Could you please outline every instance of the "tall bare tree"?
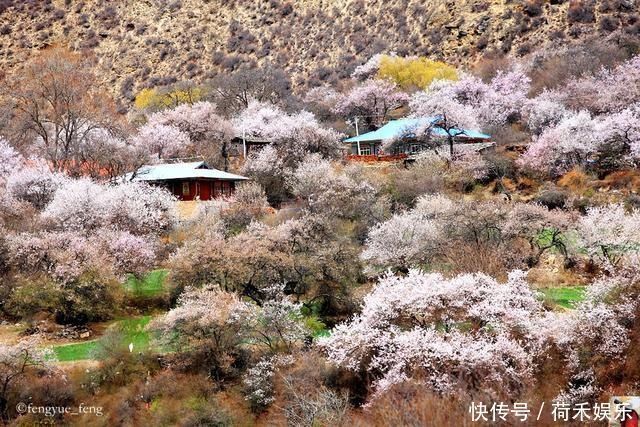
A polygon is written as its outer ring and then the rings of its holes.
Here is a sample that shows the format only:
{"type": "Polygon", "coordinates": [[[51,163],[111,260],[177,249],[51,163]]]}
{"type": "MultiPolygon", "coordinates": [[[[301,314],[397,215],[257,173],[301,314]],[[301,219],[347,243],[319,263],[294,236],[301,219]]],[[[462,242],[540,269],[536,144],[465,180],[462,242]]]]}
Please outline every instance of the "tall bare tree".
{"type": "Polygon", "coordinates": [[[226,113],[233,114],[248,107],[251,100],[256,100],[282,106],[291,99],[291,83],[287,74],[280,69],[269,67],[252,69],[241,69],[229,74],[221,75],[212,80],[210,84],[212,89],[211,96],[221,110],[226,113]]]}
{"type": "Polygon", "coordinates": [[[5,79],[4,105],[10,105],[12,117],[11,136],[25,148],[35,150],[48,161],[53,169],[59,171],[77,167],[80,160],[81,148],[94,129],[116,130],[118,119],[115,104],[111,98],[101,90],[90,59],[61,48],[53,48],[45,51],[24,65],[24,67],[5,79]]]}

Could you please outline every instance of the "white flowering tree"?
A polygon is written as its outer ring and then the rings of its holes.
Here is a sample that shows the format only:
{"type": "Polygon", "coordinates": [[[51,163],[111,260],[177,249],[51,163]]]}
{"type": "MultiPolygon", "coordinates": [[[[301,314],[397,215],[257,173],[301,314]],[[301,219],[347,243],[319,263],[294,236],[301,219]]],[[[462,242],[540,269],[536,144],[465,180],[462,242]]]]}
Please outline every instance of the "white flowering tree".
{"type": "Polygon", "coordinates": [[[576,219],[574,214],[561,211],[552,211],[539,205],[519,203],[508,205],[502,203],[454,201],[443,195],[426,195],[419,198],[414,209],[397,214],[370,229],[361,258],[366,264],[367,273],[375,275],[389,268],[404,271],[411,267],[425,267],[431,262],[447,258],[446,253],[462,245],[468,245],[476,252],[489,248],[502,251],[505,262],[515,267],[536,265],[545,251],[557,249],[565,258],[569,256],[565,236],[566,232],[572,229],[576,219]],[[522,250],[519,241],[528,243],[529,250],[522,250]]]}
{"type": "Polygon", "coordinates": [[[507,72],[499,72],[490,83],[485,83],[478,78],[470,75],[463,75],[459,81],[434,81],[427,90],[415,94],[410,101],[409,105],[413,115],[419,117],[441,117],[443,122],[434,126],[439,126],[453,137],[457,136],[454,130],[469,129],[473,130],[498,128],[516,120],[520,117],[523,104],[527,101],[527,95],[530,85],[530,80],[521,69],[517,68],[507,72]]]}
{"type": "Polygon", "coordinates": [[[309,333],[303,325],[300,310],[301,305],[290,301],[281,291],[281,286],[270,287],[267,291],[269,298],[261,305],[246,302],[240,299],[236,293],[223,291],[219,286],[206,285],[199,289],[188,288],[181,294],[176,307],[163,316],[153,321],[150,327],[159,334],[159,338],[164,344],[183,352],[189,353],[196,359],[200,358],[213,378],[220,379],[227,375],[233,375],[235,361],[246,353],[267,354],[288,353],[294,350],[309,333]]]}
{"type": "Polygon", "coordinates": [[[526,152],[520,160],[519,164],[554,175],[562,174],[577,165],[584,165],[590,156],[594,154],[602,140],[602,135],[597,125],[588,112],[584,111],[567,116],[555,126],[548,128],[539,135],[529,146],[526,152]]]}
{"type": "Polygon", "coordinates": [[[597,400],[610,380],[610,373],[624,371],[633,347],[634,326],[638,315],[640,291],[636,277],[615,274],[597,279],[586,290],[584,300],[577,305],[576,309],[567,314],[549,319],[543,326],[551,339],[555,341],[561,351],[569,379],[564,389],[558,396],[557,400],[573,403],[597,400]]]}
{"type": "Polygon", "coordinates": [[[523,115],[529,129],[535,135],[539,135],[547,128],[555,126],[566,117],[570,113],[564,104],[560,101],[555,93],[545,91],[536,97],[526,101],[523,108],[523,115]]]}
{"type": "Polygon", "coordinates": [[[234,125],[237,133],[251,139],[256,139],[271,142],[268,146],[251,154],[244,165],[244,173],[260,182],[263,186],[269,197],[270,202],[278,202],[285,198],[283,191],[285,177],[309,154],[317,153],[326,158],[337,158],[340,152],[341,144],[341,134],[332,129],[322,126],[312,113],[304,111],[294,114],[288,114],[273,105],[263,104],[252,102],[247,109],[240,113],[234,120],[234,125]]]}
{"type": "Polygon", "coordinates": [[[0,184],[3,184],[11,173],[21,168],[23,164],[24,160],[14,147],[8,143],[6,139],[0,137],[0,184]]]}
{"type": "Polygon", "coordinates": [[[566,235],[568,231],[575,229],[575,224],[577,220],[576,213],[559,210],[549,210],[546,206],[530,203],[518,203],[513,205],[502,228],[502,232],[506,238],[524,238],[529,244],[532,251],[529,266],[537,265],[542,255],[549,250],[557,250],[566,260],[569,256],[569,250],[566,235]]]}
{"type": "Polygon", "coordinates": [[[445,393],[481,391],[496,396],[506,393],[514,393],[532,381],[536,357],[541,350],[540,342],[536,337],[534,320],[543,314],[542,306],[528,286],[521,272],[510,273],[508,283],[499,283],[483,274],[467,274],[448,279],[439,274],[426,274],[412,269],[406,277],[385,276],[364,299],[362,311],[351,320],[335,327],[330,336],[321,340],[319,344],[332,362],[344,368],[356,371],[363,369],[373,378],[375,390],[379,393],[395,384],[409,380],[416,381],[435,391],[445,393]]]}
{"type": "MultiPolygon", "coordinates": [[[[575,113],[566,113],[552,120],[548,117],[535,119],[548,122],[549,126],[540,132],[540,136],[535,136],[527,151],[519,161],[521,165],[555,176],[563,174],[575,166],[590,168],[606,171],[612,170],[638,162],[640,150],[640,106],[632,105],[619,112],[593,117],[586,111],[575,113]]],[[[559,115],[562,111],[556,106],[551,108],[559,115]]]]}
{"type": "MultiPolygon", "coordinates": [[[[365,63],[360,65],[356,67],[351,75],[352,78],[359,80],[365,80],[374,76],[379,70],[381,61],[386,55],[379,53],[369,58],[365,63]]],[[[395,57],[397,55],[393,53],[389,56],[395,57]]]]}
{"type": "Polygon", "coordinates": [[[449,148],[450,159],[454,154],[454,142],[457,137],[464,134],[465,129],[479,129],[477,110],[472,105],[463,103],[457,100],[450,91],[450,83],[446,81],[434,81],[426,91],[417,92],[412,97],[409,103],[409,107],[413,116],[431,118],[435,120],[431,123],[426,123],[421,127],[412,131],[418,141],[424,144],[433,144],[432,132],[436,129],[444,131],[449,148]]]}
{"type": "Polygon", "coordinates": [[[360,256],[366,265],[366,270],[371,274],[389,268],[395,268],[405,271],[410,267],[424,265],[437,256],[441,246],[442,230],[438,223],[419,212],[405,212],[394,216],[388,220],[373,227],[369,232],[364,250],[360,256]]]}
{"type": "Polygon", "coordinates": [[[132,137],[131,144],[141,150],[142,150],[159,159],[178,157],[186,155],[191,145],[191,141],[188,134],[174,126],[164,124],[152,123],[147,123],[138,129],[137,134],[132,137]]]}
{"type": "Polygon", "coordinates": [[[42,214],[43,219],[50,221],[57,227],[64,230],[93,230],[100,227],[109,227],[117,229],[129,230],[134,233],[160,233],[171,228],[175,220],[175,209],[173,196],[165,190],[142,183],[126,183],[113,186],[101,184],[86,178],[67,181],[57,189],[52,199],[45,209],[42,214]]]}
{"type": "Polygon", "coordinates": [[[6,178],[6,186],[8,195],[17,201],[29,203],[39,210],[43,210],[53,198],[57,190],[68,181],[67,177],[61,173],[51,172],[45,164],[39,163],[36,165],[23,168],[15,171],[6,178]]]}
{"type": "Polygon", "coordinates": [[[97,127],[88,132],[78,148],[78,161],[67,168],[66,172],[74,176],[89,176],[93,178],[106,181],[115,179],[132,170],[136,170],[147,162],[150,154],[147,147],[136,146],[127,139],[124,132],[117,133],[108,129],[97,127]]]}
{"type": "Polygon", "coordinates": [[[345,218],[355,218],[366,216],[375,205],[376,190],[370,183],[350,172],[358,172],[352,170],[355,166],[344,171],[338,171],[328,160],[322,159],[317,153],[306,157],[286,179],[286,184],[294,196],[301,198],[314,213],[345,218]]]}
{"type": "Polygon", "coordinates": [[[122,279],[128,274],[141,274],[152,268],[156,258],[157,244],[154,238],[134,235],[126,231],[117,231],[109,229],[99,229],[89,235],[86,231],[61,231],[57,232],[15,233],[8,234],[7,241],[10,260],[15,269],[21,273],[48,274],[58,282],[64,284],[73,282],[89,271],[100,272],[105,278],[114,277],[122,279]]]}
{"type": "Polygon", "coordinates": [[[633,263],[640,252],[640,211],[635,209],[627,213],[623,205],[619,204],[613,204],[604,206],[588,208],[586,215],[580,218],[578,225],[579,232],[584,246],[591,257],[609,270],[618,268],[623,264],[633,263]]]}
{"type": "Polygon", "coordinates": [[[152,322],[149,327],[158,334],[160,341],[165,345],[178,351],[191,354],[194,360],[201,363],[213,378],[220,379],[233,374],[235,361],[242,356],[240,348],[243,340],[247,335],[247,325],[244,319],[252,315],[255,308],[252,304],[244,302],[234,293],[226,292],[215,286],[206,286],[199,289],[187,289],[181,295],[175,308],[152,322]]]}

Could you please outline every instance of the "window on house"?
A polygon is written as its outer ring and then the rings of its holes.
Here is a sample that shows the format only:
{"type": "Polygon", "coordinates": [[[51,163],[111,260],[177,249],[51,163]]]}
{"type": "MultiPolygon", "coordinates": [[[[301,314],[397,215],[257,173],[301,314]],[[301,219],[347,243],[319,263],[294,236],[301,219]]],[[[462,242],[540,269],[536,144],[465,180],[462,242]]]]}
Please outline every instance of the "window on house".
{"type": "Polygon", "coordinates": [[[229,182],[225,181],[224,183],[223,181],[223,194],[226,196],[231,196],[232,194],[232,184],[229,182]]]}
{"type": "Polygon", "coordinates": [[[421,149],[420,145],[416,144],[412,144],[410,148],[411,155],[412,154],[420,153],[421,149]]]}
{"type": "Polygon", "coordinates": [[[183,182],[182,185],[182,194],[183,196],[187,196],[190,195],[190,187],[188,182],[183,182]]]}
{"type": "Polygon", "coordinates": [[[369,146],[363,146],[365,147],[361,147],[360,151],[360,155],[371,155],[371,147],[369,146]]]}

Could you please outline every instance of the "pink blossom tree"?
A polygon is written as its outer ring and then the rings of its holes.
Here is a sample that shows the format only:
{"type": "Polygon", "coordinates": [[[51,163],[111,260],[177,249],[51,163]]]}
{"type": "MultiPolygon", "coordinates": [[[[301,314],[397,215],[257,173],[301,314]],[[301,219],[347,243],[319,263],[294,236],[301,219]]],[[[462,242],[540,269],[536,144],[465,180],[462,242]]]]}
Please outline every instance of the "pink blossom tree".
{"type": "Polygon", "coordinates": [[[366,246],[361,255],[362,260],[366,263],[366,271],[370,274],[376,274],[388,268],[395,268],[406,271],[409,267],[424,265],[436,255],[441,243],[442,230],[437,223],[424,214],[414,211],[394,215],[391,219],[376,225],[370,229],[366,242],[366,246]]]}
{"type": "Polygon", "coordinates": [[[7,236],[7,245],[11,264],[22,273],[35,274],[47,274],[59,283],[68,284],[77,280],[84,274],[90,272],[99,272],[103,277],[122,279],[128,274],[141,274],[153,267],[158,246],[152,237],[135,236],[126,231],[116,231],[108,229],[99,229],[89,235],[84,231],[67,231],[24,233],[12,233],[7,236]]]}
{"type": "Polygon", "coordinates": [[[548,334],[558,346],[565,361],[569,380],[557,400],[572,402],[593,400],[598,398],[609,381],[607,372],[623,371],[632,347],[633,325],[638,313],[640,292],[637,282],[637,268],[631,276],[620,275],[613,271],[613,276],[605,276],[598,279],[587,288],[584,300],[578,304],[574,310],[553,320],[545,326],[548,334]]]}
{"type": "Polygon", "coordinates": [[[597,114],[618,112],[630,105],[640,101],[640,54],[611,69],[604,68],[594,76],[589,76],[569,83],[560,94],[569,106],[576,109],[586,109],[597,114]]]}
{"type": "Polygon", "coordinates": [[[113,180],[147,163],[149,154],[147,148],[134,145],[121,134],[117,134],[108,129],[99,127],[90,130],[78,147],[78,161],[67,168],[66,172],[75,176],[87,176],[99,180],[113,180]]]}
{"type": "Polygon", "coordinates": [[[366,265],[366,272],[375,276],[387,269],[405,271],[410,268],[424,267],[435,260],[447,259],[447,253],[460,246],[470,245],[477,253],[488,249],[504,251],[503,260],[515,268],[536,265],[545,251],[555,248],[565,257],[569,256],[565,236],[575,223],[575,215],[561,211],[551,211],[542,206],[520,203],[509,205],[489,201],[468,203],[464,201],[455,201],[441,195],[426,195],[419,198],[414,209],[394,214],[389,220],[379,223],[370,229],[361,256],[366,265]],[[542,232],[548,237],[543,240],[539,239],[542,232]]]}
{"type": "Polygon", "coordinates": [[[454,158],[454,139],[464,134],[464,129],[479,129],[477,111],[472,105],[468,105],[456,100],[451,92],[451,86],[449,82],[441,81],[434,81],[426,91],[417,92],[412,97],[409,103],[411,114],[415,117],[434,118],[433,122],[425,124],[419,128],[412,131],[418,140],[424,140],[427,144],[433,140],[433,129],[444,131],[449,148],[449,157],[454,158]]]}
{"type": "Polygon", "coordinates": [[[11,263],[23,273],[40,274],[45,273],[51,277],[59,283],[67,284],[79,278],[83,273],[93,270],[102,272],[106,275],[112,276],[112,272],[108,269],[109,263],[97,240],[90,242],[88,236],[72,231],[59,232],[26,233],[12,234],[8,235],[8,244],[11,263]]]}
{"type": "Polygon", "coordinates": [[[409,99],[405,93],[400,91],[394,83],[386,80],[371,79],[357,85],[347,93],[339,97],[334,108],[335,113],[346,118],[351,118],[355,116],[361,118],[366,127],[375,129],[382,125],[390,112],[401,107],[406,104],[409,99]]]}
{"type": "Polygon", "coordinates": [[[121,277],[127,274],[133,274],[139,276],[147,272],[153,267],[156,260],[156,253],[157,245],[150,237],[137,236],[125,231],[117,231],[105,230],[99,232],[98,236],[105,248],[105,250],[113,264],[114,272],[121,277]]]}
{"type": "Polygon", "coordinates": [[[203,156],[211,161],[213,165],[217,165],[225,170],[228,170],[229,144],[235,132],[231,122],[219,115],[215,104],[204,101],[191,104],[182,104],[172,109],[164,110],[150,116],[148,124],[160,126],[172,126],[187,135],[191,143],[191,154],[203,156]]]}
{"type": "Polygon", "coordinates": [[[310,89],[306,94],[304,98],[304,102],[308,104],[316,105],[324,110],[329,111],[333,109],[340,95],[335,89],[327,85],[323,85],[310,89]]]}
{"type": "Polygon", "coordinates": [[[279,154],[276,147],[269,145],[260,150],[256,153],[252,153],[243,167],[243,173],[251,177],[262,185],[265,190],[270,202],[276,202],[286,199],[286,193],[283,184],[287,169],[285,169],[284,160],[279,154]]]}
{"type": "Polygon", "coordinates": [[[491,128],[496,128],[517,120],[520,118],[521,111],[523,104],[527,101],[527,97],[530,87],[530,79],[521,67],[517,67],[512,70],[504,72],[500,72],[490,81],[489,88],[480,104],[480,121],[484,127],[491,128]]]}
{"type": "Polygon", "coordinates": [[[127,231],[141,235],[153,235],[161,234],[171,229],[176,223],[177,215],[174,196],[165,189],[138,182],[130,182],[112,186],[102,186],[102,192],[97,195],[97,202],[101,212],[101,221],[103,226],[127,231]]]}
{"type": "Polygon", "coordinates": [[[259,354],[265,351],[272,353],[283,350],[289,352],[307,336],[308,332],[301,322],[300,305],[292,302],[278,290],[261,306],[243,301],[234,293],[224,291],[216,286],[207,285],[200,289],[187,288],[179,298],[177,306],[151,324],[151,328],[160,333],[160,341],[193,352],[199,352],[207,359],[209,372],[216,378],[220,378],[233,372],[236,359],[241,356],[239,349],[244,344],[252,344],[259,354]]]}
{"type": "Polygon", "coordinates": [[[637,164],[640,163],[640,101],[621,111],[603,117],[601,127],[605,137],[604,143],[601,149],[604,153],[620,158],[618,159],[610,159],[602,158],[599,160],[604,161],[608,160],[613,163],[610,167],[614,168],[617,166],[630,166],[629,160],[637,164]]]}
{"type": "MultiPolygon", "coordinates": [[[[378,72],[382,58],[387,55],[379,53],[374,55],[370,58],[363,64],[356,67],[353,72],[351,76],[353,78],[362,81],[370,78],[374,76],[378,72]]],[[[396,56],[395,54],[391,54],[391,56],[396,56]]]]}
{"type": "Polygon", "coordinates": [[[503,126],[518,119],[521,114],[522,106],[527,100],[527,95],[530,85],[530,80],[519,67],[510,71],[498,73],[490,83],[485,83],[478,78],[470,75],[463,75],[459,81],[434,81],[427,90],[418,93],[413,96],[409,105],[414,116],[421,117],[446,117],[450,127],[466,128],[475,130],[480,128],[493,129],[503,126]]]}
{"type": "Polygon", "coordinates": [[[335,157],[339,153],[341,134],[332,129],[322,126],[311,112],[303,111],[292,114],[288,114],[279,108],[269,104],[263,104],[256,102],[251,102],[248,108],[241,112],[234,120],[235,129],[237,134],[270,142],[276,147],[287,165],[297,163],[309,153],[319,153],[326,157],[335,157]]]}
{"type": "Polygon", "coordinates": [[[548,128],[530,144],[526,152],[519,161],[521,165],[553,175],[559,175],[566,172],[575,166],[585,164],[588,158],[596,152],[603,139],[600,129],[588,112],[583,111],[571,115],[563,119],[554,127],[548,128]]]}
{"type": "Polygon", "coordinates": [[[102,206],[96,199],[103,193],[103,189],[101,185],[87,178],[70,180],[57,189],[53,198],[43,212],[44,219],[50,219],[62,229],[69,230],[92,230],[101,226],[102,206]]]}
{"type": "Polygon", "coordinates": [[[529,261],[530,266],[536,265],[544,253],[550,250],[557,250],[566,260],[569,256],[569,251],[567,239],[567,233],[574,230],[577,219],[575,212],[568,212],[561,210],[550,210],[546,207],[538,204],[528,203],[516,203],[509,212],[501,231],[506,238],[520,238],[527,241],[532,251],[529,261]]]}
{"type": "Polygon", "coordinates": [[[604,171],[614,170],[620,167],[629,166],[633,161],[637,161],[638,146],[640,146],[640,109],[635,105],[616,113],[593,117],[588,112],[584,111],[567,115],[554,126],[548,127],[538,136],[534,138],[527,151],[520,160],[520,164],[553,175],[560,175],[575,166],[590,167],[604,171]]]}

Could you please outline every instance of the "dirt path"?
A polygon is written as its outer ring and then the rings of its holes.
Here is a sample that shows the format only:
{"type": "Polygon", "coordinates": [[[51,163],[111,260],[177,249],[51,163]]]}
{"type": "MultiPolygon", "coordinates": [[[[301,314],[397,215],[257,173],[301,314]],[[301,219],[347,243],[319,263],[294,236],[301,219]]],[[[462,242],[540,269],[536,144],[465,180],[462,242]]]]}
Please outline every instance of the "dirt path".
{"type": "Polygon", "coordinates": [[[7,325],[0,325],[0,343],[7,344],[13,344],[20,340],[19,333],[24,329],[24,325],[18,324],[11,324],[7,325]]]}

